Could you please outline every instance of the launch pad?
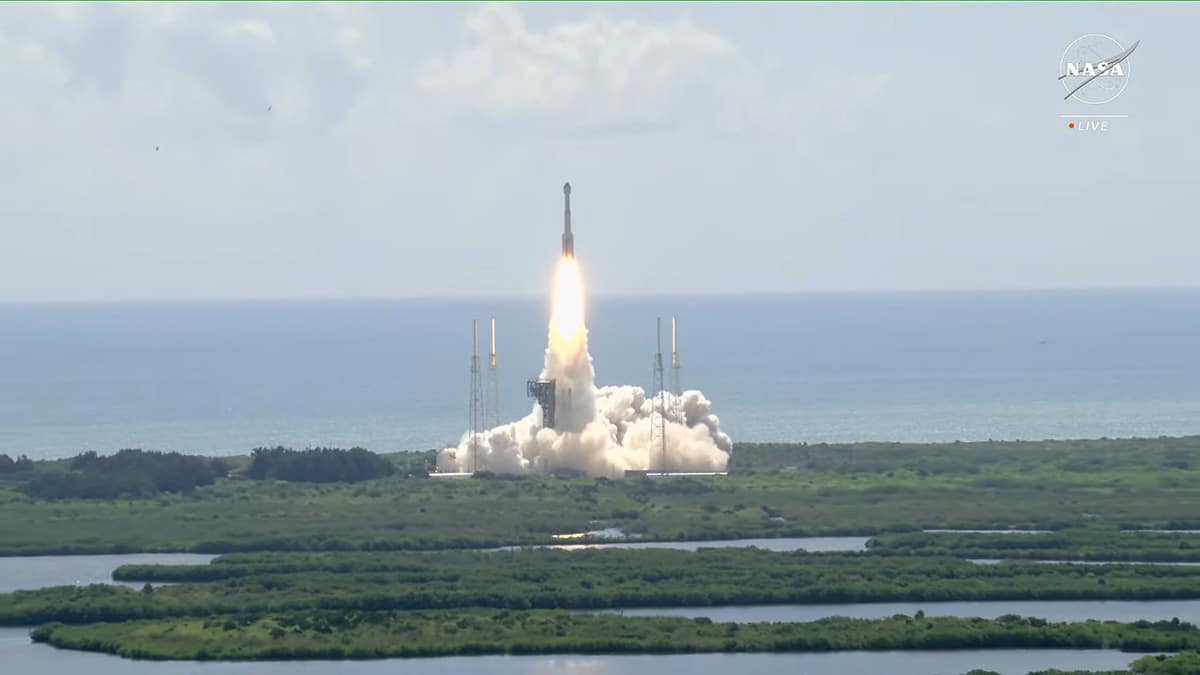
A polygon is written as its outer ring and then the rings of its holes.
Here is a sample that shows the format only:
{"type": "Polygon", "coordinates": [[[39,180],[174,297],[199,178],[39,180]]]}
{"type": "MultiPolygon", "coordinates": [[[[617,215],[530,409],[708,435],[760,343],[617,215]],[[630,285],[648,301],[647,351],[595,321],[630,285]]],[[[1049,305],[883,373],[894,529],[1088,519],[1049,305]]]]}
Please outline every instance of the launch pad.
{"type": "Polygon", "coordinates": [[[485,399],[476,328],[472,323],[471,385],[469,400],[470,430],[457,445],[438,452],[438,473],[445,477],[464,477],[491,471],[487,463],[516,474],[537,473],[566,477],[589,476],[659,478],[724,475],[732,443],[718,428],[719,421],[709,411],[709,402],[697,391],[682,392],[675,317],[671,317],[671,381],[668,389],[659,318],[654,363],[654,382],[649,391],[634,386],[596,387],[588,344],[583,283],[575,255],[570,198],[571,184],[563,184],[562,254],[554,278],[545,366],[540,374],[526,381],[526,395],[537,403],[527,416],[508,424],[501,424],[494,319],[491,326],[492,348],[489,360],[489,395],[485,399]],[[491,429],[484,429],[484,401],[491,408],[491,429]],[[614,432],[613,427],[635,430],[628,434],[614,432]],[[608,425],[607,442],[601,436],[608,425]]]}

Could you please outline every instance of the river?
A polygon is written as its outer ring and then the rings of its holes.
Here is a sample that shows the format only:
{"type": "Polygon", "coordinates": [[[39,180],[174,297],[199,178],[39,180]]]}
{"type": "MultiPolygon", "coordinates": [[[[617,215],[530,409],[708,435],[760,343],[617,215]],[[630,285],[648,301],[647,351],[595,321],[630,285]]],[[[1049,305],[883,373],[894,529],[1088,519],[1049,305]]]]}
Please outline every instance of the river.
{"type": "MultiPolygon", "coordinates": [[[[1101,650],[976,650],[908,652],[845,652],[814,654],[737,654],[614,656],[496,656],[354,662],[274,662],[252,663],[133,662],[106,655],[59,650],[29,642],[27,629],[0,629],[0,661],[17,674],[34,675],[87,672],[91,675],[282,675],[336,672],[352,675],[438,675],[467,672],[507,675],[592,675],[688,672],[694,675],[792,673],[815,673],[923,675],[931,673],[962,673],[979,666],[1008,675],[1048,668],[1083,668],[1101,670],[1123,667],[1137,655],[1101,650]]],[[[1162,601],[980,602],[754,606],[623,610],[626,615],[706,616],[718,621],[806,621],[834,615],[868,618],[914,613],[920,609],[930,616],[1000,616],[1009,613],[1038,616],[1056,621],[1098,619],[1133,620],[1179,619],[1200,623],[1200,601],[1162,601]]],[[[215,556],[191,554],[128,554],[0,558],[0,591],[79,583],[111,583],[111,570],[126,564],[207,564],[215,556]]],[[[756,546],[772,550],[846,551],[863,549],[867,537],[830,537],[668,542],[626,542],[559,546],[566,549],[595,547],[696,549],[702,547],[756,546]]]]}
{"type": "Polygon", "coordinates": [[[668,616],[692,618],[707,617],[717,622],[810,621],[832,616],[842,616],[854,618],[882,618],[902,614],[912,616],[919,610],[930,616],[994,618],[1010,614],[1039,617],[1056,622],[1080,622],[1090,620],[1130,622],[1140,620],[1152,621],[1177,619],[1200,625],[1200,600],[1158,600],[1148,601],[1094,600],[1090,601],[991,601],[828,604],[803,604],[702,607],[642,608],[611,610],[629,616],[668,616]]]}
{"type": "MultiPolygon", "coordinates": [[[[750,538],[746,539],[697,541],[651,541],[593,542],[574,544],[557,544],[542,546],[538,548],[553,548],[563,550],[577,550],[595,548],[649,549],[668,549],[692,551],[702,548],[754,547],[772,551],[783,552],[802,550],[812,552],[860,552],[866,550],[866,543],[870,537],[856,536],[837,537],[750,538]]],[[[508,546],[489,550],[513,550],[521,547],[508,546]]]]}
{"type": "MultiPolygon", "coordinates": [[[[59,585],[84,585],[98,583],[115,583],[111,577],[113,570],[123,565],[168,564],[207,564],[217,556],[204,554],[116,554],[110,555],[46,556],[30,557],[0,557],[0,592],[27,590],[59,585]]],[[[801,537],[797,538],[781,538],[697,541],[623,542],[551,545],[547,547],[568,550],[592,548],[656,548],[694,551],[699,548],[756,547],[773,551],[788,551],[803,550],[815,552],[864,551],[868,537],[801,537]]],[[[123,584],[133,587],[141,587],[141,582],[123,584]]],[[[501,547],[493,550],[512,550],[519,547],[501,547]]]]}
{"type": "MultiPolygon", "coordinates": [[[[216,556],[204,554],[115,554],[109,555],[45,556],[25,557],[0,557],[0,592],[11,592],[17,590],[28,590],[57,585],[84,585],[100,583],[114,584],[111,574],[116,568],[123,565],[170,564],[207,564],[216,556]]],[[[128,583],[123,585],[139,587],[143,584],[128,583]]]]}

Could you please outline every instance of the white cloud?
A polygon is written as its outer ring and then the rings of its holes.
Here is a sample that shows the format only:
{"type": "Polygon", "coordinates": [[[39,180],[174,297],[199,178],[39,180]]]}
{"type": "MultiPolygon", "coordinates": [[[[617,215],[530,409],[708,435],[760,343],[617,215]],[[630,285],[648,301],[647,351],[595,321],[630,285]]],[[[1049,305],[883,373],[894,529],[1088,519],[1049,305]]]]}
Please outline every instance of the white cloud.
{"type": "Polygon", "coordinates": [[[594,123],[635,120],[652,120],[674,112],[680,95],[689,92],[711,99],[719,93],[721,80],[748,67],[738,49],[724,37],[706,30],[685,19],[659,24],[617,19],[598,13],[581,20],[558,23],[541,32],[530,29],[518,9],[510,5],[488,5],[466,17],[461,45],[449,53],[429,59],[418,69],[417,82],[422,91],[451,100],[473,111],[496,117],[566,113],[594,123]]]}
{"type": "Polygon", "coordinates": [[[276,34],[268,23],[262,19],[247,17],[221,24],[219,30],[226,39],[247,41],[264,46],[274,46],[277,42],[276,34]]]}
{"type": "Polygon", "coordinates": [[[0,30],[0,76],[9,75],[31,74],[41,80],[57,85],[65,84],[69,78],[68,72],[58,57],[47,49],[42,43],[28,38],[10,37],[0,30]]]}
{"type": "Polygon", "coordinates": [[[359,71],[366,71],[373,66],[377,58],[378,47],[374,29],[375,16],[373,7],[348,3],[318,4],[316,11],[309,13],[309,30],[319,43],[335,50],[344,61],[359,71]]]}
{"type": "MultiPolygon", "coordinates": [[[[344,276],[361,284],[344,293],[430,293],[437,250],[462,256],[461,240],[475,235],[446,235],[494,217],[506,219],[542,198],[533,186],[563,179],[616,183],[632,174],[628,158],[676,174],[706,163],[695,159],[712,152],[714,177],[745,154],[744,175],[758,170],[753,148],[779,149],[802,135],[818,138],[829,124],[878,98],[882,84],[860,74],[821,80],[802,63],[773,68],[719,25],[667,7],[650,12],[612,6],[547,10],[532,6],[454,6],[169,4],[157,4],[0,7],[0,88],[14,105],[0,106],[0,127],[8,130],[0,176],[0,221],[28,223],[21,254],[0,260],[0,286],[16,289],[22,276],[37,276],[44,297],[144,297],[144,280],[164,275],[163,295],[280,295],[331,292],[344,276]],[[421,248],[412,262],[393,269],[382,242],[394,236],[396,246],[421,248]],[[109,268],[111,260],[125,260],[111,278],[97,271],[95,288],[74,270],[109,268]],[[857,92],[840,111],[832,102],[840,86],[857,92]],[[156,255],[154,260],[134,259],[130,242],[156,255]],[[375,262],[326,264],[331,254],[375,262]],[[300,267],[319,268],[328,276],[291,276],[300,267]],[[203,274],[217,259],[228,280],[203,274]],[[62,264],[57,271],[30,262],[39,256],[62,264]],[[94,241],[79,238],[80,228],[94,233],[94,241]]],[[[507,290],[530,287],[537,270],[504,275],[507,290]]],[[[468,289],[478,281],[464,277],[452,291],[468,289]]]]}
{"type": "Polygon", "coordinates": [[[820,116],[826,121],[844,121],[853,111],[881,95],[888,79],[884,74],[818,73],[790,88],[776,86],[764,65],[754,63],[731,39],[684,18],[655,23],[614,17],[602,12],[555,24],[540,31],[530,27],[517,6],[493,3],[467,15],[459,44],[448,52],[426,59],[416,70],[417,91],[462,111],[496,120],[554,119],[570,127],[596,130],[657,129],[700,119],[739,130],[767,127],[770,131],[795,130],[798,118],[820,116]]]}
{"type": "MultiPolygon", "coordinates": [[[[52,104],[88,116],[108,114],[158,119],[197,135],[235,133],[239,143],[256,134],[267,106],[272,105],[276,125],[353,134],[385,134],[399,125],[434,124],[457,125],[465,119],[517,126],[543,134],[654,132],[696,122],[736,131],[796,132],[798,116],[819,116],[836,122],[880,95],[885,79],[852,75],[835,83],[819,79],[780,88],[771,69],[753,61],[729,37],[686,18],[654,20],[617,17],[608,7],[536,28],[525,19],[527,8],[498,3],[471,9],[461,21],[459,43],[439,49],[435,42],[406,54],[403,40],[381,40],[379,26],[394,16],[372,5],[337,4],[302,6],[143,3],[113,6],[65,5],[58,10],[37,4],[4,9],[5,27],[0,33],[0,77],[18,72],[56,86],[72,83],[52,104]]],[[[19,96],[18,84],[10,79],[8,92],[19,96]]]]}

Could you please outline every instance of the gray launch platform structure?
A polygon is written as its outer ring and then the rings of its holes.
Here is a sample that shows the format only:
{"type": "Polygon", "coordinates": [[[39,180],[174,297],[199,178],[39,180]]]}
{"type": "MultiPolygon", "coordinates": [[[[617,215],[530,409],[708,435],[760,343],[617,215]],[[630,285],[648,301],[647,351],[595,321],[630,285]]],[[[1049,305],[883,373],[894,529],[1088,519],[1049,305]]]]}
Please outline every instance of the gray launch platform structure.
{"type": "Polygon", "coordinates": [[[527,396],[536,400],[542,411],[542,428],[555,428],[556,380],[552,379],[527,380],[527,396]]]}

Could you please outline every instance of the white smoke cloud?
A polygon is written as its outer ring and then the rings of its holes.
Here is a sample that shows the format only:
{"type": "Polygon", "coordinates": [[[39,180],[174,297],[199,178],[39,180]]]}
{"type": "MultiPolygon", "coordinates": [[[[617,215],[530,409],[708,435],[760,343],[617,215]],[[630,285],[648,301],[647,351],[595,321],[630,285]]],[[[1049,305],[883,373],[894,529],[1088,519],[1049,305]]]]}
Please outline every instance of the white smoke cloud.
{"type": "Polygon", "coordinates": [[[649,398],[640,386],[595,386],[592,359],[587,348],[587,332],[582,315],[583,300],[577,269],[572,260],[561,265],[543,370],[540,378],[556,380],[555,428],[543,427],[542,410],[536,403],[528,416],[484,432],[473,442],[469,430],[456,448],[442,449],[436,461],[440,472],[487,471],[504,474],[546,473],[564,469],[578,470],[592,476],[621,477],[626,470],[664,470],[672,472],[724,472],[732,449],[731,439],[719,429],[719,421],[702,393],[695,390],[649,398]]]}
{"type": "MultiPolygon", "coordinates": [[[[663,464],[659,409],[662,405],[659,399],[649,399],[642,387],[632,386],[591,387],[594,417],[578,433],[542,428],[541,409],[535,405],[527,417],[483,432],[476,445],[479,455],[475,468],[502,474],[546,473],[561,469],[573,469],[595,476],[621,477],[626,469],[660,470],[663,464]]],[[[678,395],[666,394],[666,461],[668,470],[674,472],[712,472],[725,470],[733,446],[729,436],[719,430],[719,419],[711,411],[711,403],[700,391],[690,390],[678,395]]],[[[440,472],[468,471],[473,467],[471,438],[468,431],[456,448],[446,448],[439,453],[437,463],[440,472]]]]}

